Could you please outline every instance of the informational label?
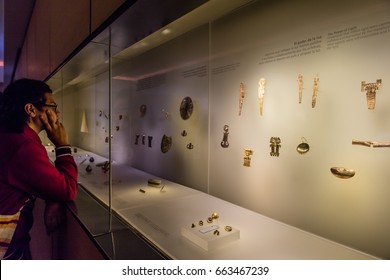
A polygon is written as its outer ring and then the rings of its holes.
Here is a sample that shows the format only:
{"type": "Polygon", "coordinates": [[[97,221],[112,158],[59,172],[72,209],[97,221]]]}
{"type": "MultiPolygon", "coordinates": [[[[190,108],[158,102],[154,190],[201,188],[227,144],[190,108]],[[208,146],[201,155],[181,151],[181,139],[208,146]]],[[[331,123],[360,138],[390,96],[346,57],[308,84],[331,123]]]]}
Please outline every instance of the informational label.
{"type": "Polygon", "coordinates": [[[162,75],[157,75],[145,78],[138,81],[137,82],[136,89],[137,91],[149,89],[160,86],[166,83],[166,78],[165,74],[160,74],[162,75]]]}
{"type": "Polygon", "coordinates": [[[219,228],[219,226],[217,225],[212,225],[212,226],[205,228],[199,230],[200,232],[204,234],[215,230],[219,228]]]}
{"type": "Polygon", "coordinates": [[[374,36],[382,35],[390,32],[390,21],[386,22],[362,27],[352,26],[328,32],[327,37],[327,50],[339,48],[342,45],[354,41],[370,38],[374,36]]]}
{"type": "Polygon", "coordinates": [[[207,67],[206,65],[202,65],[202,66],[197,67],[186,70],[182,72],[182,76],[185,78],[196,77],[205,77],[207,74],[207,67]]]}
{"type": "Polygon", "coordinates": [[[315,35],[317,36],[312,36],[305,38],[297,40],[291,43],[291,45],[284,48],[279,49],[266,53],[261,60],[259,64],[264,64],[272,62],[276,62],[288,59],[305,56],[315,54],[321,52],[322,40],[322,35],[315,35]]]}
{"type": "Polygon", "coordinates": [[[140,220],[141,220],[147,224],[153,229],[158,232],[164,235],[165,236],[169,236],[169,233],[167,232],[157,225],[152,221],[148,218],[142,214],[140,213],[136,213],[135,216],[137,218],[140,220]]]}
{"type": "Polygon", "coordinates": [[[326,45],[326,50],[336,49],[347,43],[359,40],[367,39],[386,34],[390,32],[390,21],[364,26],[363,27],[353,26],[346,27],[330,31],[324,35],[320,34],[301,39],[294,41],[288,46],[265,53],[258,64],[265,64],[273,62],[277,62],[288,59],[291,59],[304,56],[317,54],[324,50],[326,45]]]}
{"type": "Polygon", "coordinates": [[[233,71],[240,67],[240,63],[238,62],[234,63],[233,63],[217,67],[213,69],[212,70],[212,74],[215,75],[224,73],[228,72],[233,71]]]}

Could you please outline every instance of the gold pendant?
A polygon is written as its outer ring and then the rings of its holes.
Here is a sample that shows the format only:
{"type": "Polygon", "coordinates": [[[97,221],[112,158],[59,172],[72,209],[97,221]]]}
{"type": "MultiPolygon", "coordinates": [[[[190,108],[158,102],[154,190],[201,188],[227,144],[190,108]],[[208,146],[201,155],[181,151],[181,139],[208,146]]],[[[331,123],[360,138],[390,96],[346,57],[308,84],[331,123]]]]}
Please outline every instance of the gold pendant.
{"type": "Polygon", "coordinates": [[[361,82],[361,91],[363,92],[365,91],[366,92],[367,102],[368,109],[373,109],[375,108],[376,98],[376,90],[378,90],[380,89],[382,84],[382,80],[381,79],[377,79],[376,83],[367,83],[364,81],[361,82]]]}
{"type": "Polygon", "coordinates": [[[263,101],[265,92],[265,88],[266,80],[263,78],[261,78],[258,83],[258,99],[260,111],[260,114],[262,117],[263,113],[263,101]]]}
{"type": "Polygon", "coordinates": [[[316,104],[316,101],[319,89],[319,79],[318,74],[316,77],[315,75],[313,86],[312,104],[312,108],[315,108],[316,104]]]}
{"type": "Polygon", "coordinates": [[[252,154],[253,156],[253,150],[249,149],[250,148],[245,148],[244,151],[244,161],[243,165],[247,167],[250,167],[251,159],[252,154]]]}

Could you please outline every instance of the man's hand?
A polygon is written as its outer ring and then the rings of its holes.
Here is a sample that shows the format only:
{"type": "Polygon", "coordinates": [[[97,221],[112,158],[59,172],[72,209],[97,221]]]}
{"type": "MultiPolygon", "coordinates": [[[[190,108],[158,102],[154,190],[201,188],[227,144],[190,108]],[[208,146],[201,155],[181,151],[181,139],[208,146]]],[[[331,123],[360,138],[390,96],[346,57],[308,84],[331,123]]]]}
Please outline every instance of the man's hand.
{"type": "Polygon", "coordinates": [[[44,215],[44,222],[46,227],[46,231],[48,235],[52,233],[60,226],[64,223],[65,219],[65,205],[61,203],[55,202],[46,201],[46,203],[44,215]]]}
{"type": "Polygon", "coordinates": [[[47,110],[46,109],[45,114],[39,116],[42,122],[48,137],[50,140],[56,147],[61,146],[69,145],[68,136],[68,135],[63,125],[59,121],[57,115],[51,110],[47,110]]]}

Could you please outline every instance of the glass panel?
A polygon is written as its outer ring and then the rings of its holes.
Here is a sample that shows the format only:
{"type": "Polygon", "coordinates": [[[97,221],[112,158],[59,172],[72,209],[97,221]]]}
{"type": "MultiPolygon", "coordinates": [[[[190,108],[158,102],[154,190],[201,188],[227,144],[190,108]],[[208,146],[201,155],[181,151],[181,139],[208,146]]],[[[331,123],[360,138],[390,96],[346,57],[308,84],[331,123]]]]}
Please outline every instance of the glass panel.
{"type": "MultiPolygon", "coordinates": [[[[389,210],[387,180],[388,157],[381,147],[387,147],[390,136],[387,130],[388,111],[385,104],[389,96],[383,94],[388,65],[382,61],[389,61],[389,4],[381,0],[368,3],[361,1],[340,1],[293,1],[211,1],[156,31],[135,36],[134,25],[128,26],[126,18],[121,18],[92,42],[61,71],[61,98],[64,123],[69,127],[72,143],[97,157],[91,173],[86,171],[86,163],[80,165],[80,179],[91,193],[109,206],[141,234],[175,258],[257,258],[269,242],[259,238],[258,232],[266,229],[269,236],[282,233],[297,238],[299,244],[311,244],[311,236],[264,217],[270,217],[369,253],[386,258],[389,247],[383,247],[390,229],[382,224],[389,210]],[[234,244],[234,250],[222,250],[213,255],[195,250],[183,241],[180,227],[214,211],[223,209],[223,216],[253,235],[234,244]],[[107,173],[95,164],[107,161],[113,163],[107,173]],[[370,140],[375,142],[354,142],[367,148],[350,144],[355,136],[357,140],[370,140]],[[372,108],[374,91],[378,92],[376,108],[372,108]],[[371,150],[371,144],[383,145],[371,150]]],[[[280,245],[281,257],[306,258],[305,250],[288,249],[290,245],[279,240],[268,250],[275,252],[274,248],[280,245]]],[[[329,258],[357,257],[339,248],[329,258]]],[[[316,239],[320,248],[327,241],[316,239]]],[[[309,245],[309,252],[319,252],[309,245]]]]}
{"type": "MultiPolygon", "coordinates": [[[[111,175],[109,164],[111,156],[110,151],[111,112],[110,105],[110,65],[109,29],[92,41],[76,55],[56,74],[48,82],[55,94],[56,102],[58,102],[62,121],[68,133],[70,142],[73,147],[73,154],[78,165],[80,183],[85,189],[106,206],[110,210],[111,202],[111,175]]],[[[101,211],[107,217],[99,217],[99,224],[93,228],[93,231],[100,234],[111,230],[111,220],[110,211],[101,211]]]]}
{"type": "MultiPolygon", "coordinates": [[[[207,192],[208,166],[208,79],[207,75],[208,37],[208,24],[153,49],[129,59],[122,57],[118,59],[113,71],[113,120],[115,129],[113,143],[113,158],[119,163],[123,163],[163,178],[176,182],[207,192]],[[167,144],[161,144],[166,140],[167,144]]],[[[144,39],[145,44],[149,43],[144,39]]]]}

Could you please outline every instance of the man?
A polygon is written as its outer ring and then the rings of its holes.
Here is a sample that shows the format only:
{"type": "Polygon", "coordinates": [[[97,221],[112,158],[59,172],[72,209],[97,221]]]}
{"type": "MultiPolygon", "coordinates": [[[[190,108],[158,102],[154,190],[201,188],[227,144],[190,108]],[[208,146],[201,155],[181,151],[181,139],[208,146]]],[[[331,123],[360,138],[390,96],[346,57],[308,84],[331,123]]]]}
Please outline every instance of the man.
{"type": "Polygon", "coordinates": [[[48,85],[41,81],[26,79],[22,79],[11,83],[0,96],[0,137],[1,141],[0,150],[0,259],[31,259],[29,248],[30,237],[29,232],[33,223],[33,214],[34,201],[37,196],[47,201],[46,205],[45,222],[50,229],[54,227],[59,223],[55,213],[58,203],[74,200],[78,189],[77,178],[77,166],[72,156],[67,133],[59,118],[59,112],[52,92],[48,85]],[[49,139],[55,145],[56,157],[54,166],[50,161],[45,148],[42,144],[38,135],[44,129],[49,139]]]}

